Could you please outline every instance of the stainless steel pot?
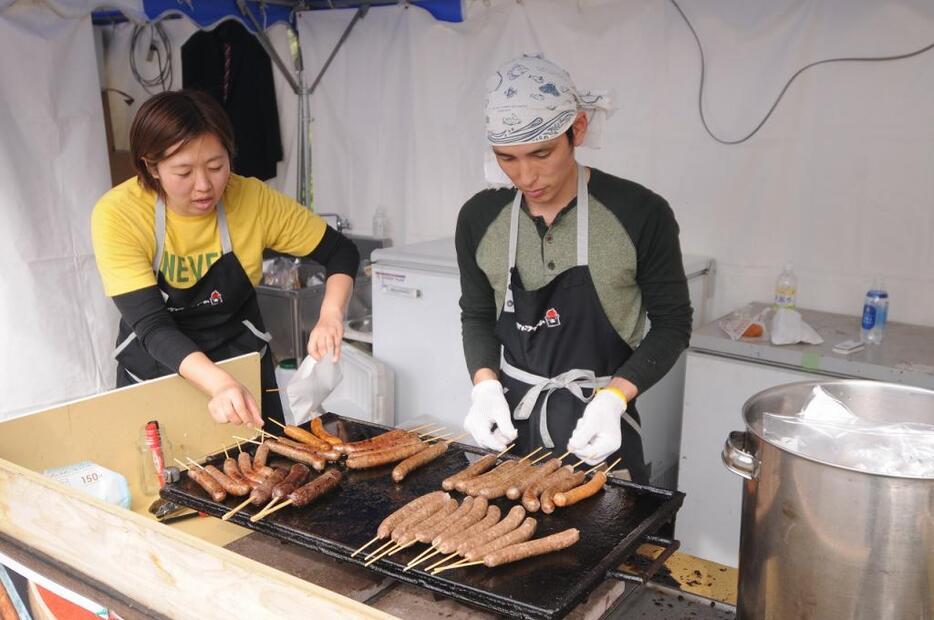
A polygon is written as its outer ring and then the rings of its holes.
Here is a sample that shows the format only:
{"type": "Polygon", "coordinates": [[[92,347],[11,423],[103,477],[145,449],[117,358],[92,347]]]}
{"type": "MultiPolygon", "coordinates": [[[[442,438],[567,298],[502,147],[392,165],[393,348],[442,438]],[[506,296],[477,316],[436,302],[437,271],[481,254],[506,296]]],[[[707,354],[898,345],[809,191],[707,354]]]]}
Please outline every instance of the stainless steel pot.
{"type": "Polygon", "coordinates": [[[934,424],[934,391],[869,381],[830,381],[791,384],[766,390],[747,400],[742,411],[747,430],[731,432],[721,455],[727,468],[744,478],[739,565],[738,617],[745,619],[884,620],[934,619],[934,479],[868,473],[805,454],[793,452],[762,432],[762,414],[798,415],[818,385],[862,419],[885,423],[908,422],[934,424]]]}

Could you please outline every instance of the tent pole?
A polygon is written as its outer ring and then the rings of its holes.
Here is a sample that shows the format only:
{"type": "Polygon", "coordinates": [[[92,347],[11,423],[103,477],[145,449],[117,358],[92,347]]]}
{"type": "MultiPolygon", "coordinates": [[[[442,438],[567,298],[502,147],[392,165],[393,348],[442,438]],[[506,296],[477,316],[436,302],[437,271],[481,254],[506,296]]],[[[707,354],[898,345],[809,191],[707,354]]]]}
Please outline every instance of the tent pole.
{"type": "Polygon", "coordinates": [[[237,5],[241,13],[249,19],[255,30],[257,38],[261,45],[288,82],[293,91],[298,95],[301,90],[293,75],[288,69],[273,47],[266,34],[254,15],[248,8],[245,0],[237,0],[237,5]]]}
{"type": "MultiPolygon", "coordinates": [[[[367,2],[358,8],[355,14],[327,59],[307,92],[309,96],[313,94],[337,53],[349,36],[357,22],[364,17],[370,8],[370,4],[367,2]]],[[[244,0],[237,0],[242,2],[244,0]]]]}

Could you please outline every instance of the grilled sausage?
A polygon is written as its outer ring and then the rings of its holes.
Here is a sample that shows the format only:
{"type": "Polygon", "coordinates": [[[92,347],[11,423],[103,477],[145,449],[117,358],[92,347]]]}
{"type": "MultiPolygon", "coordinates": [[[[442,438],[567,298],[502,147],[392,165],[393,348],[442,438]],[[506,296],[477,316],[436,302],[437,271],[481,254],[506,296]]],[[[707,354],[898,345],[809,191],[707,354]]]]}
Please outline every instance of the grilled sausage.
{"type": "Polygon", "coordinates": [[[286,470],[277,468],[256,487],[252,490],[250,497],[251,503],[258,506],[266,504],[270,499],[273,488],[283,480],[287,474],[286,470]]]}
{"type": "Polygon", "coordinates": [[[213,465],[206,465],[203,470],[218,482],[221,486],[228,494],[236,496],[244,496],[250,493],[251,489],[249,484],[237,482],[223,472],[219,470],[213,465]]]}
{"type": "Polygon", "coordinates": [[[540,506],[542,511],[547,514],[551,514],[556,508],[553,498],[555,493],[563,492],[573,488],[581,484],[585,479],[585,471],[580,471],[558,481],[547,488],[543,491],[540,497],[540,506]]]}
{"type": "Polygon", "coordinates": [[[438,546],[438,550],[444,554],[449,554],[455,551],[461,543],[487,530],[492,527],[499,521],[501,514],[500,508],[494,505],[489,505],[483,518],[460,532],[447,538],[438,546]]]}
{"type": "Polygon", "coordinates": [[[579,531],[575,528],[570,528],[561,532],[542,538],[512,545],[488,554],[483,557],[484,566],[493,567],[523,559],[556,551],[570,547],[579,541],[579,531]]]}
{"type": "Polygon", "coordinates": [[[423,505],[434,501],[439,502],[450,497],[448,494],[441,491],[436,491],[418,497],[409,502],[386,517],[380,524],[377,531],[377,536],[380,540],[386,538],[391,532],[393,527],[407,517],[414,510],[423,505]]]}
{"type": "Polygon", "coordinates": [[[326,460],[312,451],[293,447],[277,441],[268,441],[269,449],[273,453],[281,455],[294,461],[308,465],[318,471],[323,471],[326,466],[326,460]]]}
{"type": "Polygon", "coordinates": [[[571,465],[566,465],[531,485],[525,490],[522,496],[522,504],[528,512],[537,512],[540,508],[540,504],[539,497],[546,488],[551,485],[564,478],[569,477],[574,473],[571,465]]]}
{"type": "Polygon", "coordinates": [[[427,447],[427,444],[420,442],[415,444],[404,445],[397,448],[390,449],[361,454],[355,454],[348,457],[345,463],[348,469],[363,469],[376,467],[400,461],[419,452],[427,447]]]}
{"type": "Polygon", "coordinates": [[[323,495],[337,487],[342,478],[341,472],[335,469],[331,469],[318,477],[314,480],[305,484],[287,495],[288,499],[292,501],[295,506],[304,506],[314,501],[323,495]]]}
{"type": "Polygon", "coordinates": [[[189,478],[193,480],[200,486],[211,496],[212,500],[219,503],[225,500],[227,494],[223,487],[211,476],[205,472],[196,468],[188,469],[189,478]]]}
{"type": "Polygon", "coordinates": [[[430,462],[444,454],[448,448],[448,442],[440,442],[420,451],[398,463],[392,471],[392,477],[395,482],[400,482],[410,473],[414,470],[430,462]]]}
{"type": "Polygon", "coordinates": [[[331,449],[331,444],[319,438],[312,433],[297,426],[289,425],[284,428],[284,432],[287,437],[302,443],[308,445],[317,450],[322,450],[326,451],[331,449]]]}
{"type": "Polygon", "coordinates": [[[517,480],[513,480],[506,492],[506,497],[512,500],[517,500],[521,498],[523,493],[528,487],[554,472],[562,466],[562,461],[557,458],[552,458],[544,463],[533,468],[533,470],[517,480]]]}
{"type": "Polygon", "coordinates": [[[513,482],[527,475],[533,467],[528,460],[521,461],[504,475],[481,487],[478,491],[478,495],[482,496],[488,499],[494,499],[504,496],[513,482]]]}
{"type": "Polygon", "coordinates": [[[257,448],[252,460],[252,466],[254,470],[266,466],[269,452],[269,441],[263,441],[257,448]]]}
{"type": "Polygon", "coordinates": [[[354,442],[343,443],[333,447],[338,451],[348,455],[370,450],[384,448],[397,441],[402,440],[408,437],[417,437],[413,434],[401,429],[395,429],[370,438],[354,442]]]}
{"type": "Polygon", "coordinates": [[[325,428],[320,418],[314,418],[311,422],[310,426],[312,433],[332,446],[340,445],[344,442],[338,437],[328,432],[325,428]]]}
{"type": "Polygon", "coordinates": [[[432,546],[437,548],[452,537],[457,535],[481,520],[487,511],[488,503],[486,499],[481,497],[477,497],[470,508],[461,518],[456,520],[452,519],[448,527],[442,530],[436,537],[432,539],[432,546]]]}
{"type": "Polygon", "coordinates": [[[238,468],[245,477],[249,478],[253,473],[252,460],[251,455],[247,452],[239,452],[237,459],[238,468]]]}
{"type": "Polygon", "coordinates": [[[488,529],[470,539],[464,541],[458,545],[457,552],[462,557],[470,551],[482,547],[492,541],[514,530],[522,524],[526,514],[525,508],[517,505],[512,508],[503,519],[488,529]]]}
{"type": "Polygon", "coordinates": [[[531,517],[527,517],[520,526],[500,537],[491,541],[485,545],[472,549],[465,553],[464,559],[471,561],[476,561],[481,560],[487,555],[505,547],[527,541],[533,536],[537,527],[537,521],[531,517]]]}
{"type": "Polygon", "coordinates": [[[390,535],[391,539],[397,542],[404,536],[440,510],[445,510],[448,502],[445,500],[441,502],[432,502],[415,509],[411,514],[395,526],[390,535]]]}
{"type": "Polygon", "coordinates": [[[471,497],[467,497],[457,506],[455,510],[442,519],[431,532],[433,535],[430,539],[425,531],[421,532],[426,540],[423,542],[430,542],[436,538],[439,534],[447,529],[452,524],[459,520],[469,513],[475,500],[471,497]]]}
{"type": "Polygon", "coordinates": [[[492,468],[496,461],[496,455],[489,454],[484,456],[457,473],[445,479],[442,483],[442,489],[449,491],[454,489],[457,482],[479,476],[492,468]]]}
{"type": "Polygon", "coordinates": [[[427,519],[423,521],[403,535],[402,539],[414,539],[424,543],[430,542],[446,525],[448,519],[459,507],[458,501],[452,498],[443,505],[442,509],[437,512],[427,519]]]}
{"type": "Polygon", "coordinates": [[[470,490],[478,491],[480,487],[503,475],[517,465],[518,460],[514,459],[508,459],[482,475],[470,479],[462,480],[455,483],[455,489],[463,493],[471,494],[470,490]]]}
{"type": "Polygon", "coordinates": [[[602,471],[597,471],[590,480],[583,484],[563,492],[558,492],[554,494],[553,501],[557,507],[563,507],[572,505],[596,494],[599,490],[603,489],[607,479],[607,474],[602,471]]]}
{"type": "Polygon", "coordinates": [[[253,483],[241,473],[237,462],[238,461],[232,458],[227,458],[223,464],[223,470],[225,474],[236,482],[248,485],[248,486],[252,487],[253,483]]]}
{"type": "Polygon", "coordinates": [[[306,444],[284,437],[279,437],[275,440],[286,445],[308,451],[318,455],[329,461],[338,461],[342,455],[335,450],[331,449],[323,451],[321,450],[317,450],[306,444]]]}
{"type": "Polygon", "coordinates": [[[303,464],[299,463],[295,463],[291,467],[288,473],[283,481],[275,486],[271,494],[271,499],[278,500],[288,495],[302,485],[307,479],[310,474],[309,468],[303,464]]]}

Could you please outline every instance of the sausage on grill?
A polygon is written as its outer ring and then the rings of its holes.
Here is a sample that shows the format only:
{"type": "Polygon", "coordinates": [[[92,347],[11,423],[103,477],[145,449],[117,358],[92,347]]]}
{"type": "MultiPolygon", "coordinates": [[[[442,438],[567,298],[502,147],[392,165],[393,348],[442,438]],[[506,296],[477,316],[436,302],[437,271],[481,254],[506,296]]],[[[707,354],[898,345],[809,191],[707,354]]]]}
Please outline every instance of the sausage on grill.
{"type": "Polygon", "coordinates": [[[470,561],[476,561],[481,560],[487,555],[505,547],[527,541],[533,536],[537,526],[537,521],[531,517],[527,517],[520,526],[500,537],[491,541],[485,545],[473,549],[466,552],[464,558],[470,561]]]}
{"type": "Polygon", "coordinates": [[[243,496],[250,493],[251,489],[249,484],[238,482],[218,469],[213,465],[206,465],[203,470],[216,480],[227,493],[236,496],[243,496]]]}
{"type": "Polygon", "coordinates": [[[572,476],[574,472],[572,465],[565,465],[527,488],[522,495],[522,503],[526,510],[533,513],[538,511],[540,508],[539,496],[543,493],[546,488],[565,478],[572,476]]]}
{"type": "Polygon", "coordinates": [[[470,509],[459,519],[451,521],[450,525],[439,533],[436,537],[432,539],[432,546],[437,548],[442,544],[463,531],[481,520],[487,511],[488,503],[486,499],[482,497],[476,497],[470,509]]]}
{"type": "Polygon", "coordinates": [[[256,487],[252,491],[250,495],[251,503],[258,506],[266,504],[270,499],[273,488],[282,481],[286,476],[288,472],[284,469],[277,468],[269,475],[256,487]]]}
{"type": "Polygon", "coordinates": [[[310,474],[310,469],[305,465],[300,463],[296,463],[291,466],[284,480],[275,486],[272,491],[271,496],[272,500],[278,500],[289,495],[304,483],[310,474]]]}
{"type": "Polygon", "coordinates": [[[402,536],[405,542],[411,542],[411,540],[417,540],[424,543],[430,542],[435,535],[446,527],[448,517],[454,513],[458,508],[458,501],[452,498],[445,502],[441,510],[435,513],[402,536]]]}
{"type": "Polygon", "coordinates": [[[252,487],[253,483],[243,475],[238,466],[237,460],[230,458],[226,458],[223,464],[223,470],[226,475],[236,482],[252,487]]]}
{"type": "Polygon", "coordinates": [[[496,463],[496,456],[491,454],[484,456],[457,473],[445,479],[442,483],[442,488],[447,491],[453,490],[457,482],[479,476],[489,470],[496,463]]]}
{"type": "MultiPolygon", "coordinates": [[[[441,502],[432,502],[419,507],[411,512],[412,513],[394,527],[390,536],[393,541],[398,542],[400,539],[440,510],[445,510],[449,502],[445,500],[441,502]]],[[[456,503],[456,500],[450,499],[456,503]]]]}
{"type": "Polygon", "coordinates": [[[516,505],[512,508],[503,519],[485,531],[477,535],[471,539],[465,540],[458,545],[457,551],[460,556],[464,556],[469,551],[479,548],[496,539],[514,530],[522,524],[523,520],[526,516],[526,510],[521,506],[516,505]]]}
{"type": "Polygon", "coordinates": [[[542,538],[512,545],[488,554],[483,557],[484,566],[493,567],[523,559],[556,551],[567,548],[578,542],[579,538],[579,531],[575,528],[570,528],[561,532],[542,538]]]}
{"type": "Polygon", "coordinates": [[[257,448],[252,460],[252,466],[254,470],[259,469],[266,465],[270,448],[268,441],[263,441],[257,448]]]}
{"type": "Polygon", "coordinates": [[[364,469],[376,467],[400,461],[409,457],[427,448],[428,444],[419,442],[388,449],[366,453],[349,455],[345,463],[348,469],[364,469]]]}
{"type": "Polygon", "coordinates": [[[517,500],[521,498],[523,493],[528,487],[554,472],[558,470],[562,465],[562,461],[557,458],[552,458],[544,463],[533,468],[533,471],[529,472],[518,479],[514,479],[507,490],[506,497],[512,500],[517,500]]]}
{"type": "Polygon", "coordinates": [[[602,471],[597,471],[590,480],[581,485],[562,492],[558,492],[554,494],[553,501],[557,507],[565,507],[576,503],[594,495],[603,488],[607,480],[607,474],[602,471]]]}
{"type": "Polygon", "coordinates": [[[312,433],[332,446],[340,445],[344,442],[338,437],[328,432],[325,428],[320,418],[314,418],[311,422],[311,426],[310,426],[312,433]]]}
{"type": "Polygon", "coordinates": [[[446,539],[438,546],[438,550],[444,554],[449,554],[455,551],[461,543],[487,530],[493,526],[499,521],[501,514],[501,510],[496,505],[489,505],[483,518],[455,535],[450,536],[446,539]]]}
{"type": "Polygon", "coordinates": [[[585,480],[585,471],[573,473],[571,476],[561,479],[544,490],[540,497],[541,510],[546,514],[550,514],[554,511],[556,507],[553,500],[554,494],[566,491],[579,485],[585,480]]]}
{"type": "Polygon", "coordinates": [[[304,506],[314,501],[323,495],[337,487],[342,478],[341,472],[335,469],[331,469],[318,477],[314,480],[305,484],[287,495],[288,499],[292,501],[295,506],[304,506]]]}
{"type": "Polygon", "coordinates": [[[455,483],[455,490],[463,493],[474,494],[470,491],[476,492],[481,487],[504,475],[518,464],[518,460],[514,459],[508,459],[494,468],[479,476],[465,480],[461,480],[455,483]]]}
{"type": "Polygon", "coordinates": [[[269,444],[269,450],[274,453],[278,454],[294,461],[308,465],[318,471],[324,470],[326,466],[326,461],[324,458],[312,451],[300,448],[296,448],[278,441],[268,441],[264,443],[269,444]]]}
{"type": "Polygon", "coordinates": [[[284,428],[284,432],[287,437],[302,443],[308,445],[317,450],[322,450],[326,451],[331,449],[332,445],[312,433],[297,426],[289,425],[284,428]]]}
{"type": "Polygon", "coordinates": [[[355,442],[346,442],[333,447],[340,452],[348,455],[360,452],[388,447],[389,445],[408,438],[412,438],[419,439],[413,434],[398,428],[373,437],[355,442]]]}
{"type": "Polygon", "coordinates": [[[444,454],[448,448],[448,442],[439,442],[406,458],[395,466],[392,472],[392,477],[395,482],[400,482],[410,473],[416,469],[434,460],[444,454]]]}
{"type": "Polygon", "coordinates": [[[444,500],[450,497],[449,494],[440,491],[436,491],[418,497],[404,505],[383,519],[378,528],[376,536],[380,539],[386,538],[391,532],[393,528],[415,510],[421,506],[428,503],[435,502],[439,503],[444,500]]]}
{"type": "Polygon", "coordinates": [[[223,487],[211,476],[205,472],[196,468],[188,469],[189,478],[193,480],[207,492],[211,496],[212,500],[219,503],[225,500],[227,494],[223,487]]]}
{"type": "Polygon", "coordinates": [[[488,499],[495,499],[504,496],[513,482],[527,475],[530,470],[534,467],[528,460],[522,460],[506,474],[485,485],[478,490],[478,494],[488,499]]]}

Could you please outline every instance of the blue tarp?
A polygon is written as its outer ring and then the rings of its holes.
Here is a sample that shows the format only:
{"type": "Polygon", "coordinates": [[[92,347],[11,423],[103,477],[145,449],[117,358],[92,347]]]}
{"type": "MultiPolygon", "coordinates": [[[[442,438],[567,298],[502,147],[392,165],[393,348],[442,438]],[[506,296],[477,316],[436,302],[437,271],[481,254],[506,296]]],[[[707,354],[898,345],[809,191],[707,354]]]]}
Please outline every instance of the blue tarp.
{"type": "MultiPolygon", "coordinates": [[[[141,0],[145,16],[153,23],[168,16],[185,16],[203,29],[209,29],[225,19],[237,19],[250,30],[254,30],[252,21],[242,14],[235,0],[141,0]]],[[[426,10],[437,20],[451,22],[463,22],[462,0],[409,0],[409,4],[426,10]]],[[[257,22],[266,27],[281,21],[292,23],[294,18],[293,7],[247,0],[246,5],[256,18],[257,22]]],[[[400,0],[373,0],[369,2],[358,0],[307,0],[297,6],[307,10],[355,9],[363,5],[378,6],[398,4],[400,0]]],[[[120,11],[97,11],[92,14],[95,23],[106,23],[125,19],[120,11]]]]}

